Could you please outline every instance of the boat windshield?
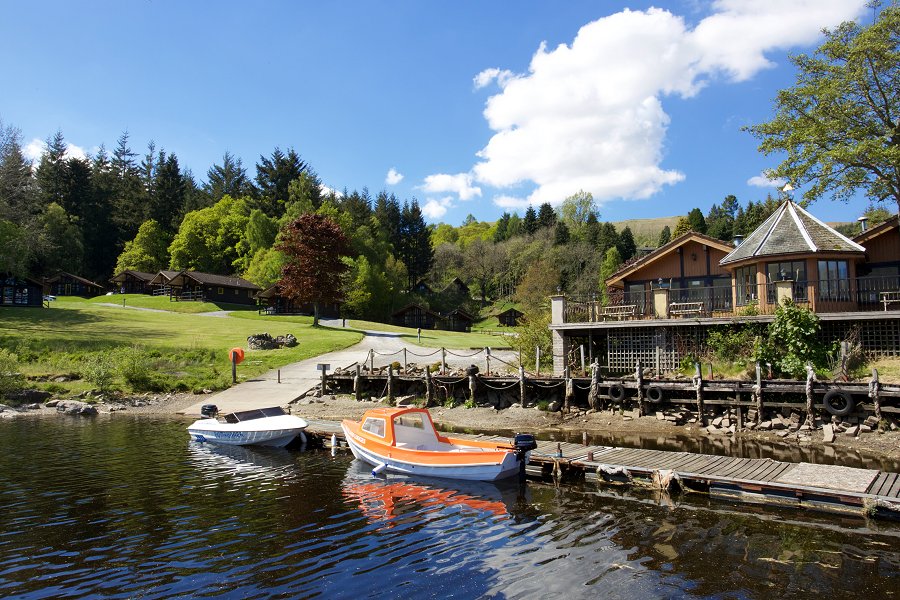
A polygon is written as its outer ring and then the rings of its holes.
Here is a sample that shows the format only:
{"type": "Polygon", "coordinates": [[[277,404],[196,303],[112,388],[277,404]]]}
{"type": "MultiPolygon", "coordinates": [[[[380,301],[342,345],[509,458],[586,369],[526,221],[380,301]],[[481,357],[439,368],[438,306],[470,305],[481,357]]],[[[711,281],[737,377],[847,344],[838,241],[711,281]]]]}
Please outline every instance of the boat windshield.
{"type": "Polygon", "coordinates": [[[264,418],[285,415],[285,411],[280,407],[268,407],[268,408],[248,410],[249,411],[242,411],[226,414],[224,417],[225,422],[230,423],[235,423],[264,418]]]}

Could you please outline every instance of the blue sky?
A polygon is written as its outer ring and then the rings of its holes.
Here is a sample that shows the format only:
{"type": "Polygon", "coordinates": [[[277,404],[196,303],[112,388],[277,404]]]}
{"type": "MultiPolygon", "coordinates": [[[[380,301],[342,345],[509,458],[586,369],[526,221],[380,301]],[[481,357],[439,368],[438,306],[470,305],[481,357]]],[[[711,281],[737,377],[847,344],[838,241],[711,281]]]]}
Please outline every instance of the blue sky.
{"type": "MultiPolygon", "coordinates": [[[[734,194],[743,202],[761,199],[776,188],[759,186],[760,173],[779,161],[756,152],[757,142],[740,127],[770,119],[775,93],[795,80],[786,52],[807,52],[819,45],[821,28],[854,18],[872,21],[863,0],[736,0],[664,2],[441,2],[211,2],[153,1],[20,2],[0,0],[0,69],[4,90],[0,97],[0,120],[18,128],[35,156],[41,141],[60,129],[75,152],[93,153],[101,143],[112,149],[123,130],[129,131],[132,149],[143,155],[150,140],[171,153],[201,181],[226,150],[241,159],[252,177],[259,155],[293,146],[330,187],[392,191],[401,199],[418,199],[430,221],[459,225],[469,213],[481,220],[494,220],[505,210],[523,212],[528,203],[558,202],[580,189],[593,192],[604,220],[678,215],[734,194]]],[[[811,211],[824,220],[853,220],[866,208],[864,199],[847,204],[822,200],[811,211]]]]}

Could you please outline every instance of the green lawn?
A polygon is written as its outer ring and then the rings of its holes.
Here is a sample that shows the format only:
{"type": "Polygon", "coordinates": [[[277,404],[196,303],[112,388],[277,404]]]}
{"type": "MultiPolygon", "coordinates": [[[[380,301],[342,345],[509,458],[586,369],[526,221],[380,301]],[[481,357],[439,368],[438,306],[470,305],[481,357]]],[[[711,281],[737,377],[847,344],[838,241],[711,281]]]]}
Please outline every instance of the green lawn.
{"type": "MultiPolygon", "coordinates": [[[[267,332],[274,336],[290,333],[297,337],[299,345],[295,348],[266,351],[248,351],[239,371],[242,376],[251,377],[271,369],[355,344],[363,337],[356,331],[311,327],[310,318],[265,318],[248,311],[222,317],[166,312],[145,311],[104,305],[101,298],[90,301],[66,298],[53,302],[50,309],[32,308],[0,308],[0,346],[18,354],[20,371],[29,376],[46,378],[64,374],[85,374],[88,365],[95,364],[101,356],[121,373],[124,357],[131,357],[131,364],[147,370],[145,387],[158,390],[193,390],[205,388],[219,389],[230,385],[230,366],[226,352],[233,347],[246,347],[246,338],[252,334],[267,332]]],[[[113,387],[121,389],[140,389],[141,385],[132,385],[119,373],[113,387]]],[[[89,381],[79,380],[62,386],[72,391],[94,387],[89,381]]],[[[47,383],[44,388],[61,385],[47,383]]],[[[214,311],[224,308],[211,305],[214,311]]],[[[133,299],[128,294],[126,305],[133,299]]],[[[152,301],[160,298],[142,297],[152,301]]]]}
{"type": "MultiPolygon", "coordinates": [[[[254,305],[188,301],[171,301],[168,296],[151,296],[143,294],[117,294],[100,296],[86,300],[80,298],[64,297],[58,297],[56,302],[68,303],[75,302],[87,302],[93,304],[115,304],[121,306],[123,303],[128,306],[161,310],[172,312],[193,314],[226,310],[231,311],[243,311],[256,313],[258,308],[254,305]]],[[[55,303],[50,303],[52,308],[55,303]]]]}
{"type": "Polygon", "coordinates": [[[438,348],[443,347],[451,349],[462,349],[490,347],[500,349],[511,348],[510,340],[505,336],[493,335],[475,332],[471,333],[434,330],[422,330],[420,341],[416,329],[397,326],[374,322],[353,319],[348,321],[348,326],[360,330],[370,330],[400,333],[402,338],[412,343],[427,347],[438,348]]]}

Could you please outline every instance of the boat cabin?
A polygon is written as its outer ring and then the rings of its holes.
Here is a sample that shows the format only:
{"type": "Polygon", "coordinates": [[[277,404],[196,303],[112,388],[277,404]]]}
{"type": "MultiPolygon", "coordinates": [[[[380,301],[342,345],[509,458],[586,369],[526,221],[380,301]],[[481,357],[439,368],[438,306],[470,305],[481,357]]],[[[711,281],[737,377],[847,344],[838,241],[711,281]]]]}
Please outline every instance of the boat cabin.
{"type": "Polygon", "coordinates": [[[227,423],[236,423],[265,418],[270,417],[282,416],[288,414],[280,407],[266,407],[268,408],[256,409],[228,413],[220,417],[227,423]]]}
{"type": "Polygon", "coordinates": [[[386,444],[397,447],[422,450],[433,449],[444,440],[440,440],[428,411],[423,408],[378,408],[365,412],[361,428],[365,432],[383,439],[386,444]]]}

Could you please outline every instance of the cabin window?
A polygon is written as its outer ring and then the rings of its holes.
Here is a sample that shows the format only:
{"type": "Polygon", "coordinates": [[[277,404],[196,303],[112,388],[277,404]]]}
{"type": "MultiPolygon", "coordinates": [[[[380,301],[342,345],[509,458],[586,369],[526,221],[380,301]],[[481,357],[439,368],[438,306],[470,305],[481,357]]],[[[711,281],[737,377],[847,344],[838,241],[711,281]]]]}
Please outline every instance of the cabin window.
{"type": "Polygon", "coordinates": [[[758,298],[756,283],[756,279],[757,273],[755,265],[737,268],[735,271],[735,280],[736,300],[737,306],[743,306],[755,303],[758,298]]]}
{"type": "Polygon", "coordinates": [[[818,260],[818,267],[819,289],[818,296],[820,300],[839,301],[850,301],[848,261],[844,260],[818,260]]]}
{"type": "Polygon", "coordinates": [[[218,292],[217,290],[218,295],[222,295],[224,294],[224,290],[222,287],[218,287],[218,292]]]}
{"type": "Polygon", "coordinates": [[[795,301],[807,301],[807,282],[806,261],[784,261],[780,262],[767,263],[766,268],[767,282],[773,285],[769,285],[767,291],[767,301],[770,305],[775,303],[775,282],[785,280],[791,280],[794,282],[793,289],[793,296],[795,301]]]}
{"type": "Polygon", "coordinates": [[[384,419],[371,418],[367,418],[362,426],[362,430],[373,434],[380,437],[384,437],[385,433],[385,423],[384,419]]]}
{"type": "Polygon", "coordinates": [[[238,289],[234,289],[234,295],[239,295],[239,291],[238,289]]]}
{"type": "Polygon", "coordinates": [[[406,414],[395,419],[395,424],[408,427],[425,430],[422,414],[406,414]]]}

